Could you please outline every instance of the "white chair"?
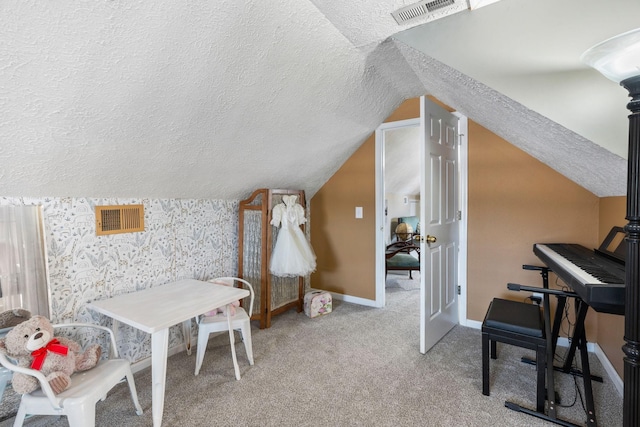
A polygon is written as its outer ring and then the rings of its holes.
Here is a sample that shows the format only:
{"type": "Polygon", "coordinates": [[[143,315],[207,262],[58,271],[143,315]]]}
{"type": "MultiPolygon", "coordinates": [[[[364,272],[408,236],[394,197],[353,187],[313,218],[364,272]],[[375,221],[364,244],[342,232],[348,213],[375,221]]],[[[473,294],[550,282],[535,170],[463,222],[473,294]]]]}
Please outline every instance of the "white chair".
{"type": "MultiPolygon", "coordinates": [[[[234,277],[222,277],[210,280],[210,282],[224,282],[234,284],[239,281],[241,287],[246,286],[250,293],[250,300],[248,314],[243,307],[237,307],[235,315],[230,318],[232,330],[238,330],[241,332],[248,360],[250,365],[254,365],[251,335],[250,316],[253,311],[254,296],[254,292],[250,283],[243,279],[234,277]]],[[[199,327],[198,334],[196,358],[195,375],[199,373],[203,360],[210,334],[216,332],[229,332],[228,320],[225,315],[219,314],[215,316],[200,316],[197,321],[199,327]]],[[[240,374],[235,357],[235,348],[232,347],[232,356],[234,360],[234,364],[236,379],[240,381],[240,374]]]]}
{"type": "Polygon", "coordinates": [[[13,374],[11,371],[3,367],[0,367],[0,404],[2,401],[2,397],[3,399],[5,388],[6,390],[6,385],[11,381],[13,374]]]}
{"type": "MultiPolygon", "coordinates": [[[[1,366],[0,367],[0,403],[1,403],[6,389],[6,385],[12,380],[13,372],[1,366]]],[[[0,338],[4,338],[8,332],[13,328],[11,326],[6,328],[0,329],[0,338]]]]}
{"type": "Polygon", "coordinates": [[[104,400],[107,394],[113,387],[126,378],[137,415],[142,415],[143,411],[139,403],[130,364],[127,360],[117,358],[117,349],[113,332],[107,327],[92,324],[77,323],[54,325],[54,329],[65,328],[94,328],[108,332],[110,340],[109,353],[109,359],[102,360],[93,368],[86,371],[73,373],[71,387],[57,395],[52,390],[45,377],[40,371],[18,366],[4,354],[0,352],[0,364],[9,370],[33,376],[39,380],[40,388],[22,395],[21,402],[14,423],[14,427],[22,426],[26,415],[48,415],[67,416],[70,427],[95,427],[95,406],[98,400],[104,400]]]}

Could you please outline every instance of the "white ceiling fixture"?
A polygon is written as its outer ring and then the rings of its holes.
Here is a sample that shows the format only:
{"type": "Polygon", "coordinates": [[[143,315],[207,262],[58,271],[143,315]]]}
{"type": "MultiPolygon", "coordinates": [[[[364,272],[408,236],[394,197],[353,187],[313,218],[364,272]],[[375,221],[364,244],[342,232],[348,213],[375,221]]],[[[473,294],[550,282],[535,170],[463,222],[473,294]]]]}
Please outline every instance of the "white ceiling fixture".
{"type": "Polygon", "coordinates": [[[392,13],[392,15],[398,24],[401,25],[419,18],[430,18],[427,20],[435,20],[451,14],[459,12],[468,8],[467,0],[424,0],[401,8],[392,13]]]}

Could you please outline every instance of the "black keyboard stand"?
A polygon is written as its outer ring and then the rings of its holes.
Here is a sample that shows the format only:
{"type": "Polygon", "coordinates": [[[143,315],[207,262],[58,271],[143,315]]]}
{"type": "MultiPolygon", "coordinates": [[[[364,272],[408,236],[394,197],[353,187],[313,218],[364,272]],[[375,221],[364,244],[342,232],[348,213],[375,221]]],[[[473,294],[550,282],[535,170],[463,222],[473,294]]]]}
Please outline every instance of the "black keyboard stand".
{"type": "MultiPolygon", "coordinates": [[[[553,369],[547,369],[547,397],[552,393],[555,398],[554,371],[560,371],[564,373],[576,374],[582,377],[585,395],[585,401],[587,413],[586,426],[591,427],[597,426],[592,387],[592,380],[602,381],[601,377],[593,378],[590,373],[585,328],[585,320],[589,306],[581,300],[576,293],[548,288],[548,268],[526,265],[522,268],[529,270],[539,270],[543,280],[543,288],[518,285],[509,283],[508,290],[534,292],[543,294],[544,306],[545,325],[547,336],[547,366],[553,366],[553,369]],[[555,367],[554,362],[555,352],[564,309],[568,298],[575,298],[576,320],[570,346],[562,367],[555,367]],[[555,296],[558,300],[552,329],[550,326],[549,301],[550,295],[555,296]],[[578,350],[580,351],[581,371],[576,370],[572,367],[575,355],[578,350]]],[[[533,410],[508,401],[504,404],[509,409],[524,413],[560,425],[571,427],[580,427],[581,425],[559,418],[556,409],[556,405],[548,405],[547,413],[533,410]]],[[[532,359],[523,358],[522,362],[536,364],[532,359]]]]}
{"type": "MultiPolygon", "coordinates": [[[[556,295],[558,302],[555,312],[552,333],[554,354],[557,347],[557,342],[562,321],[563,314],[566,304],[568,295],[556,295]]],[[[571,339],[569,350],[565,358],[565,361],[562,367],[554,365],[554,369],[559,372],[575,375],[582,377],[582,370],[578,369],[572,367],[575,354],[578,345],[577,340],[571,339]]],[[[523,269],[540,271],[545,289],[549,289],[548,277],[549,269],[545,267],[529,265],[522,265],[523,269]]],[[[526,357],[522,357],[521,361],[530,364],[535,365],[535,360],[526,357]]],[[[602,383],[604,379],[600,376],[591,375],[591,380],[602,383]]],[[[579,318],[578,307],[576,307],[576,318],[579,318]]],[[[575,298],[575,294],[570,296],[575,298]]]]}
{"type": "MultiPolygon", "coordinates": [[[[573,362],[576,352],[579,347],[579,342],[575,339],[570,339],[570,346],[565,356],[564,362],[562,366],[558,366],[554,365],[554,370],[560,372],[583,377],[583,370],[579,369],[573,367],[573,362]]],[[[589,306],[578,298],[576,303],[581,306],[576,308],[576,327],[578,327],[578,319],[582,318],[582,332],[584,335],[584,319],[589,306]],[[584,310],[584,314],[580,313],[584,310]]],[[[556,311],[555,319],[559,319],[566,304],[566,297],[562,299],[558,298],[558,305],[556,311]]],[[[522,356],[521,361],[532,365],[536,364],[535,360],[522,356]]],[[[591,375],[591,381],[603,383],[603,379],[601,376],[591,375]]],[[[552,335],[557,348],[558,331],[556,331],[554,326],[554,334],[552,335]]],[[[573,337],[577,334],[574,332],[573,337]]],[[[556,321],[554,321],[555,326],[556,321]]]]}

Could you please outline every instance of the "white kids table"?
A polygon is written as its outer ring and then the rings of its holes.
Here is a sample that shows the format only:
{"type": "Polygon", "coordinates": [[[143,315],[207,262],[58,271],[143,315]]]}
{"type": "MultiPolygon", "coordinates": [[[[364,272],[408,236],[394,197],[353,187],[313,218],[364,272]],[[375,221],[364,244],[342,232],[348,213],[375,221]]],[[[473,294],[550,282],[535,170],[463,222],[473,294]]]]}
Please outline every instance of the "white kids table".
{"type": "MultiPolygon", "coordinates": [[[[249,295],[248,290],[191,279],[186,279],[90,303],[87,307],[114,319],[113,331],[117,333],[117,322],[121,322],[151,334],[152,348],[152,410],[154,427],[160,427],[163,416],[169,328],[182,322],[184,330],[185,344],[189,354],[191,350],[191,319],[201,314],[232,303],[249,295]]],[[[228,317],[229,331],[233,360],[236,376],[240,376],[235,352],[233,331],[228,317]]]]}

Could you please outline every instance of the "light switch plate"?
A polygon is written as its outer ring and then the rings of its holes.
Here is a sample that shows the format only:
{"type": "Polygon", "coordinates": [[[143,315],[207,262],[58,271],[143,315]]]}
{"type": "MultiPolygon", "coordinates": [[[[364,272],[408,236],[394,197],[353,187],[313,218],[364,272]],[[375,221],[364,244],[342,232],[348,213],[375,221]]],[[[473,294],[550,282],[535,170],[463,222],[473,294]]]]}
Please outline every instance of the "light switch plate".
{"type": "Polygon", "coordinates": [[[357,207],[359,206],[355,207],[355,218],[358,219],[362,219],[363,217],[363,207],[357,207]]]}

